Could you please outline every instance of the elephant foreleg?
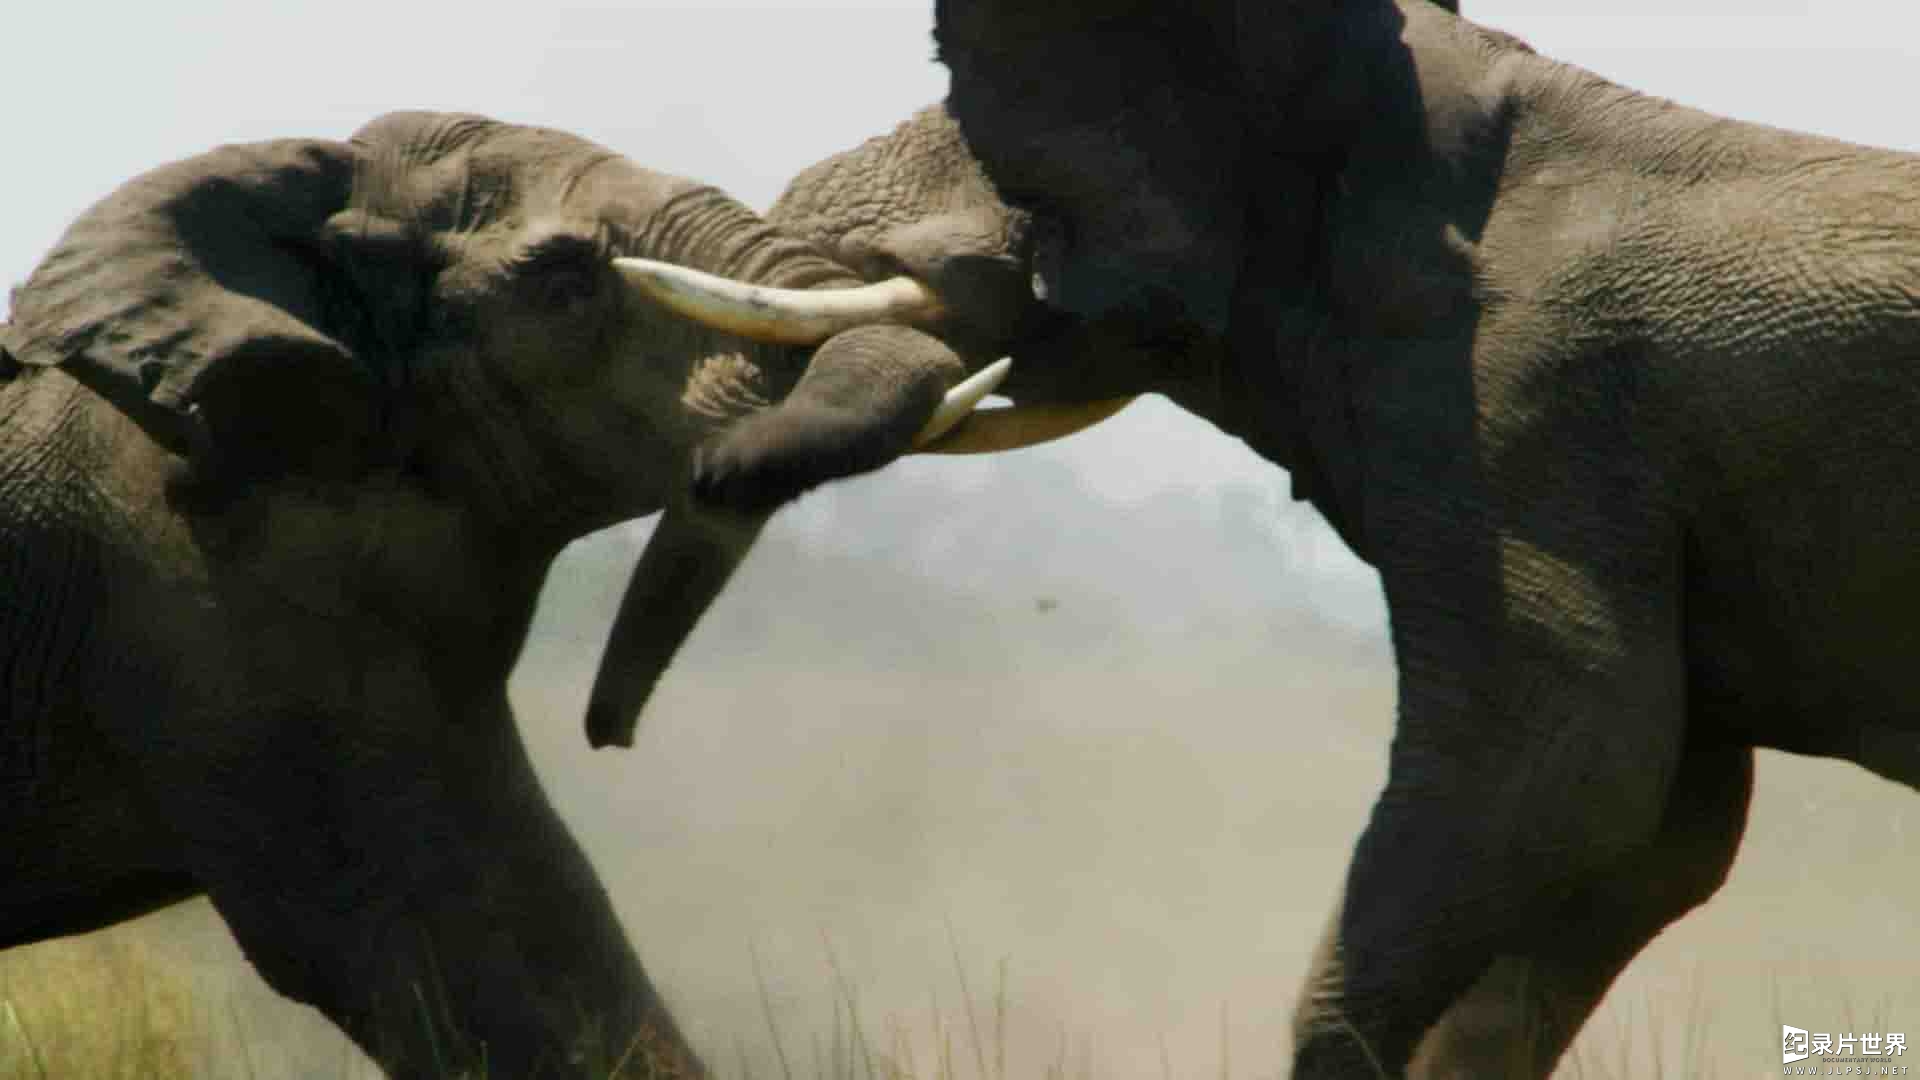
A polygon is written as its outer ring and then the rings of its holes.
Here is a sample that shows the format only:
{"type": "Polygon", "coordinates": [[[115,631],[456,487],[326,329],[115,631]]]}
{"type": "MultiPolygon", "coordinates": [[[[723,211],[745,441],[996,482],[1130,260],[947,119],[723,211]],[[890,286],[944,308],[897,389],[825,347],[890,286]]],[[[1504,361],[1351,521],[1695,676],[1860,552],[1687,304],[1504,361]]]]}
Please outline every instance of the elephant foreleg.
{"type": "Polygon", "coordinates": [[[1650,843],[1598,874],[1545,918],[1526,949],[1501,956],[1465,997],[1453,1005],[1421,1042],[1408,1073],[1438,1080],[1548,1076],[1612,981],[1644,945],[1668,925],[1709,898],[1726,879],[1744,827],[1752,781],[1751,748],[1714,744],[1686,748],[1659,831],[1650,843]]]}
{"type": "MultiPolygon", "coordinates": [[[[1540,960],[1528,973],[1566,981],[1549,994],[1573,1007],[1555,1022],[1569,1033],[1614,972],[1660,921],[1650,910],[1607,932],[1615,939],[1584,956],[1577,947],[1555,954],[1552,923],[1592,903],[1661,836],[1683,759],[1685,687],[1671,543],[1657,532],[1627,540],[1568,515],[1556,519],[1576,532],[1523,543],[1512,535],[1419,537],[1428,548],[1395,556],[1386,575],[1401,675],[1399,722],[1386,785],[1353,857],[1342,902],[1296,1019],[1295,1076],[1403,1076],[1423,1035],[1506,956],[1540,960]],[[1616,558],[1574,555],[1579,538],[1603,536],[1616,558]]],[[[1544,1076],[1549,1068],[1510,1042],[1520,1032],[1505,1028],[1470,1074],[1544,1076]]],[[[1509,975],[1495,974],[1489,994],[1509,975]]]]}
{"type": "Polygon", "coordinates": [[[192,756],[152,761],[144,780],[171,797],[169,826],[181,839],[188,864],[258,971],[277,991],[322,1010],[394,1076],[604,1076],[623,1059],[629,1075],[694,1077],[705,1075],[646,976],[592,867],[542,792],[503,699],[479,705],[456,720],[434,708],[430,689],[397,665],[366,670],[365,704],[376,714],[297,710],[222,726],[192,756]]]}

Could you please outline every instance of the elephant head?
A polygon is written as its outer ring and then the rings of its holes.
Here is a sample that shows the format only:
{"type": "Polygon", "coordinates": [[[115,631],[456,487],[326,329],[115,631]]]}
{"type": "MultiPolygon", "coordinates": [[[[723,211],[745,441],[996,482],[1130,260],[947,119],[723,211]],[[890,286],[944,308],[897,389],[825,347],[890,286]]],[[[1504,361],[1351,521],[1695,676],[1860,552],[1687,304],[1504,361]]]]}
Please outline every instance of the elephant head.
{"type": "MultiPolygon", "coordinates": [[[[1020,365],[1005,393],[1017,400],[1075,401],[1156,390],[1292,469],[1296,495],[1314,502],[1350,542],[1359,536],[1318,460],[1305,450],[1301,425],[1264,407],[1271,396],[1296,396],[1294,359],[1268,362],[1276,339],[1288,353],[1325,322],[1318,308],[1330,255],[1328,221],[1355,146],[1387,144],[1427,118],[1372,110],[1381,94],[1418,102],[1405,54],[1394,41],[1408,8],[1424,28],[1458,4],[1425,0],[1274,5],[1256,10],[1243,4],[1205,3],[1179,8],[1143,3],[1025,7],[1009,0],[940,0],[936,7],[935,47],[954,77],[945,106],[964,144],[1010,209],[1031,219],[1034,298],[1049,315],[1026,322],[1044,328],[1008,348],[1020,365]]],[[[1503,35],[1475,27],[1461,33],[1465,50],[1526,49],[1503,35]]],[[[1440,116],[1438,123],[1468,125],[1464,117],[1440,116]]]]}
{"type": "MultiPolygon", "coordinates": [[[[964,370],[938,351],[884,372],[847,358],[842,341],[815,356],[805,349],[865,323],[906,323],[931,308],[925,294],[832,293],[862,283],[801,245],[783,238],[715,190],[648,171],[564,133],[497,124],[478,117],[395,113],[368,126],[346,143],[295,140],[227,148],[151,172],[83,215],[15,296],[12,341],[19,361],[61,366],[137,417],[160,441],[190,456],[202,481],[230,483],[289,474],[348,477],[393,462],[457,474],[480,449],[449,454],[425,437],[450,400],[470,401],[469,379],[511,384],[516,404],[557,411],[554,447],[494,446],[512,462],[543,454],[562,474],[463,476],[500,513],[539,488],[574,498],[582,488],[601,490],[553,521],[572,530],[658,507],[671,463],[646,451],[689,451],[745,416],[785,404],[816,413],[840,366],[856,366],[900,414],[875,410],[832,464],[780,461],[786,496],[902,452],[964,370]],[[655,277],[633,252],[821,293],[791,298],[812,311],[775,311],[731,337],[697,331],[662,311],[655,277]],[[592,444],[625,426],[638,441],[592,444]],[[798,398],[781,401],[811,372],[798,398]]],[[[526,442],[487,432],[460,441],[526,442]]]]}
{"type": "MultiPolygon", "coordinates": [[[[935,44],[954,77],[946,105],[1006,201],[1031,212],[1063,239],[1057,256],[1038,265],[1048,302],[1082,316],[1156,301],[1208,331],[1224,331],[1251,260],[1309,259],[1315,216],[1325,200],[1319,185],[1337,173],[1349,148],[1395,119],[1367,112],[1381,80],[1402,75],[1375,63],[1404,21],[1395,3],[1296,3],[1252,9],[1243,4],[1203,3],[1179,9],[1145,2],[1025,8],[1012,0],[938,0],[935,44]],[[1278,234],[1292,241],[1282,252],[1254,242],[1278,234]]],[[[1457,4],[1407,0],[1408,7],[1456,10],[1457,4]]]]}
{"type": "Polygon", "coordinates": [[[1011,204],[985,172],[967,138],[945,105],[921,108],[889,134],[822,161],[794,178],[768,217],[789,233],[805,238],[872,281],[902,274],[925,284],[942,302],[938,334],[972,361],[1043,348],[1044,364],[1015,363],[1000,391],[1018,407],[974,413],[943,448],[960,452],[1012,448],[1067,434],[1105,418],[1141,392],[1174,390],[1185,380],[1180,360],[1163,348],[1137,357],[1141,336],[1133,325],[1071,318],[1046,292],[1063,247],[1056,221],[1011,204]]]}
{"type": "Polygon", "coordinates": [[[61,367],[112,401],[187,460],[201,494],[293,476],[342,481],[396,469],[466,502],[499,526],[539,534],[548,545],[624,518],[666,509],[616,624],[587,721],[591,742],[626,744],[650,688],[775,508],[820,482],[877,468],[919,444],[982,448],[980,424],[965,438],[935,440],[987,392],[1005,365],[965,381],[995,358],[975,348],[964,355],[927,332],[956,326],[936,295],[900,273],[869,283],[708,187],[652,172],[565,133],[498,124],[478,117],[397,114],[375,121],[344,144],[305,139],[227,148],[148,173],[84,215],[15,295],[10,349],[23,364],[61,367]]]}

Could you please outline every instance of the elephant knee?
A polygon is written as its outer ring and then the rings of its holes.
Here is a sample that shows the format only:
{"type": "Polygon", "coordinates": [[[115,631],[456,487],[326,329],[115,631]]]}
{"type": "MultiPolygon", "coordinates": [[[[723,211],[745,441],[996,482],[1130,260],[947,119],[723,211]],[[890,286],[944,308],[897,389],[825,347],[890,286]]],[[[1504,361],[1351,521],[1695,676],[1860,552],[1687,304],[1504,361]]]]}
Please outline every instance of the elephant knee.
{"type": "Polygon", "coordinates": [[[339,918],[315,906],[260,901],[255,895],[236,900],[229,894],[213,893],[209,895],[246,958],[265,983],[281,996],[319,1010],[352,1033],[368,1011],[373,985],[374,958],[404,951],[407,943],[390,916],[377,916],[362,907],[353,918],[339,918]]]}
{"type": "Polygon", "coordinates": [[[223,911],[223,916],[248,962],[264,982],[279,995],[297,1003],[312,1007],[337,1020],[344,1005],[344,981],[327,964],[327,949],[301,948],[299,935],[250,933],[223,911]]]}
{"type": "Polygon", "coordinates": [[[1621,854],[1609,873],[1615,902],[1648,908],[1650,917],[1666,923],[1705,903],[1724,885],[1731,872],[1745,824],[1752,779],[1752,751],[1746,748],[1714,748],[1689,751],[1662,807],[1658,825],[1650,837],[1621,854]]]}
{"type": "Polygon", "coordinates": [[[1677,918],[1702,905],[1720,890],[1729,876],[1733,860],[1730,849],[1726,858],[1689,864],[1676,868],[1663,882],[1667,908],[1671,913],[1671,918],[1677,918]]]}

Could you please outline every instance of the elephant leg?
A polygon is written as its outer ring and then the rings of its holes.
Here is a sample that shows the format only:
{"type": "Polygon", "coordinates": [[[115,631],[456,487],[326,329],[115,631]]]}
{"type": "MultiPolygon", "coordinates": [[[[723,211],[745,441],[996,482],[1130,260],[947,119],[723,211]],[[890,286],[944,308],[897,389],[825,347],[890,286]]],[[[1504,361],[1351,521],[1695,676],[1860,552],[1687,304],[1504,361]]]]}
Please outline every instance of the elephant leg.
{"type": "Polygon", "coordinates": [[[1752,782],[1753,754],[1748,746],[1689,744],[1681,761],[1658,834],[1647,844],[1598,874],[1545,917],[1526,949],[1501,955],[1465,997],[1455,1003],[1421,1041],[1409,1074],[1435,1080],[1548,1076],[1612,981],[1650,939],[1717,891],[1731,868],[1745,824],[1752,782]]]}
{"type": "Polygon", "coordinates": [[[431,692],[393,694],[391,672],[368,672],[369,715],[295,711],[272,723],[248,720],[149,770],[193,871],[258,971],[277,991],[321,1010],[395,1076],[603,1076],[624,1059],[627,1075],[689,1077],[705,1075],[646,976],[592,867],[541,791],[503,698],[454,719],[429,709],[404,710],[431,692]]]}
{"type": "Polygon", "coordinates": [[[1509,533],[1474,547],[1393,553],[1385,571],[1400,673],[1400,710],[1387,784],[1356,847],[1340,907],[1296,1015],[1295,1076],[1402,1076],[1422,1035],[1505,955],[1525,955],[1558,910],[1658,837],[1683,755],[1685,686],[1678,622],[1677,560],[1657,537],[1628,545],[1617,530],[1581,529],[1577,534],[1602,536],[1620,561],[1575,558],[1570,549],[1520,542],[1509,533]]]}

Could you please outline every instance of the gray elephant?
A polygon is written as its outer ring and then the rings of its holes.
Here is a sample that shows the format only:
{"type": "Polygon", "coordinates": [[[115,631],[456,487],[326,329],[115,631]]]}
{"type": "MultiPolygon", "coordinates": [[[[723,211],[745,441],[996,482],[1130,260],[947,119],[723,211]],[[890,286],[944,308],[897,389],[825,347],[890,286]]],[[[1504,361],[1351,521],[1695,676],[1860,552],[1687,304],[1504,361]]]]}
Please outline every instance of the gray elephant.
{"type": "Polygon", "coordinates": [[[1920,785],[1920,708],[1910,684],[1920,525],[1920,158],[1733,122],[1642,95],[1550,59],[1427,0],[1156,5],[937,0],[936,32],[958,136],[1029,229],[1038,289],[1006,391],[1018,401],[1160,389],[1275,461],[1383,580],[1399,669],[1398,732],[1381,792],[1296,1014],[1295,1076],[1546,1076],[1617,974],[1646,942],[1722,884],[1745,824],[1755,746],[1845,758],[1909,786],[1920,785]]]}
{"type": "MultiPolygon", "coordinates": [[[[814,484],[882,466],[966,413],[984,360],[924,332],[950,326],[965,340],[966,309],[903,277],[873,285],[709,187],[652,172],[570,135],[457,115],[391,114],[345,141],[291,140],[227,147],[144,174],[84,213],[12,298],[12,322],[0,327],[1,667],[7,687],[0,737],[0,947],[86,930],[204,891],[270,985],[321,1010],[398,1076],[485,1068],[491,1076],[599,1074],[620,1058],[671,1076],[702,1071],[642,970],[596,877],[540,790],[510,715],[505,686],[550,561],[573,537],[665,506],[615,634],[595,741],[624,741],[644,693],[773,509],[814,484]],[[691,324],[670,306],[774,342],[691,324]],[[701,294],[701,270],[745,281],[701,294]]],[[[967,426],[993,444],[991,418],[967,426]]]]}

